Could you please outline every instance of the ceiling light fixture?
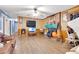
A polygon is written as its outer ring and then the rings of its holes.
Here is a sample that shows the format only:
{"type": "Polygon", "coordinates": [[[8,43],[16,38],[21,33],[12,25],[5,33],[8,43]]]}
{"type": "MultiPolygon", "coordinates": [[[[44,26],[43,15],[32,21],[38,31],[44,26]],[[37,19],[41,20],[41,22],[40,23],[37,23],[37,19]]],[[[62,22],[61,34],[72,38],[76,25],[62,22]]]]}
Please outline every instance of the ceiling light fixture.
{"type": "Polygon", "coordinates": [[[33,16],[36,17],[39,15],[39,12],[37,12],[37,8],[34,8],[34,11],[33,16]]]}
{"type": "Polygon", "coordinates": [[[37,13],[37,8],[34,8],[34,12],[37,13]]]}

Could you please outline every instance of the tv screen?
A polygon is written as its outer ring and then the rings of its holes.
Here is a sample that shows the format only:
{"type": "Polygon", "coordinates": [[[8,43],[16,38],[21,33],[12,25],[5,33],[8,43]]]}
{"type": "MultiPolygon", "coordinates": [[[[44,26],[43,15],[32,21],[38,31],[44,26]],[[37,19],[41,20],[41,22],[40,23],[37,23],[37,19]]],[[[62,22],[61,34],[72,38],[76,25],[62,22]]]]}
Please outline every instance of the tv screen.
{"type": "Polygon", "coordinates": [[[27,23],[27,27],[36,27],[36,21],[27,21],[26,25],[27,23]]]}
{"type": "Polygon", "coordinates": [[[31,32],[35,32],[36,30],[36,28],[30,27],[29,30],[31,32]]]}

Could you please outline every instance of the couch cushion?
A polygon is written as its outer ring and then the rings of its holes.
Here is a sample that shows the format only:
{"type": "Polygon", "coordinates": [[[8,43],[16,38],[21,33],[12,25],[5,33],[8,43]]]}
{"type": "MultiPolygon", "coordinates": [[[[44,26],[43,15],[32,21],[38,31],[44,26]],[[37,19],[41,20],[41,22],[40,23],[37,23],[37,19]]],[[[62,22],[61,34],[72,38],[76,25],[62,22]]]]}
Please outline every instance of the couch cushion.
{"type": "Polygon", "coordinates": [[[4,40],[4,38],[2,37],[0,37],[0,42],[3,42],[4,40]]]}
{"type": "Polygon", "coordinates": [[[0,48],[4,47],[4,44],[2,43],[0,43],[0,48]]]}
{"type": "Polygon", "coordinates": [[[8,36],[4,36],[4,39],[2,40],[7,41],[12,40],[12,37],[8,36]]]}
{"type": "Polygon", "coordinates": [[[0,37],[0,42],[2,42],[2,39],[0,37]]]}

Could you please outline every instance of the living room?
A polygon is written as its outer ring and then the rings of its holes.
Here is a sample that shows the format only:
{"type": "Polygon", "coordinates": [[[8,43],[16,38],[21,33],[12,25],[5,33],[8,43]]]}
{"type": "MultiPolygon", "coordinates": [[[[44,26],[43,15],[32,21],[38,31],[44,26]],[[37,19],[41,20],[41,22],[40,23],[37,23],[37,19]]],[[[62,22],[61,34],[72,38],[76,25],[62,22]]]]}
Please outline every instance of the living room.
{"type": "Polygon", "coordinates": [[[77,20],[79,16],[79,6],[77,5],[39,5],[31,6],[27,5],[23,6],[17,5],[12,5],[6,6],[8,5],[4,5],[2,6],[1,4],[0,9],[0,53],[3,54],[9,53],[10,54],[59,54],[74,53],[78,53],[78,49],[77,49],[79,44],[78,35],[79,37],[78,29],[78,25],[77,27],[78,22],[77,20]],[[74,36],[73,37],[69,37],[69,33],[73,33],[70,30],[71,27],[74,31],[75,38],[73,38],[74,36]],[[73,28],[72,22],[74,25],[74,22],[77,22],[73,28]],[[74,19],[75,19],[75,21],[69,22],[74,19]]]}

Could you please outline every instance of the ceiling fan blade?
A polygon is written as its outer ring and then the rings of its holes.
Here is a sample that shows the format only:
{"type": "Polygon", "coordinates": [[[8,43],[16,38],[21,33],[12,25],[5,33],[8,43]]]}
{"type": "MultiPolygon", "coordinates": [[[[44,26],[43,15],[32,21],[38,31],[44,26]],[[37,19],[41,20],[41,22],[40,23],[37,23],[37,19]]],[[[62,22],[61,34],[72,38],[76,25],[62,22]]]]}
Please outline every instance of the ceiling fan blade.
{"type": "Polygon", "coordinates": [[[48,14],[46,15],[50,14],[50,13],[38,10],[37,11],[44,14],[48,14]]]}
{"type": "Polygon", "coordinates": [[[38,5],[33,8],[37,8],[37,9],[41,7],[43,7],[43,5],[38,5]]]}
{"type": "Polygon", "coordinates": [[[38,5],[33,7],[30,6],[25,8],[19,9],[22,11],[34,10],[36,8],[37,9],[43,5],[38,5]]]}
{"type": "Polygon", "coordinates": [[[34,10],[31,8],[21,8],[23,9],[19,9],[22,11],[34,10]]]}

